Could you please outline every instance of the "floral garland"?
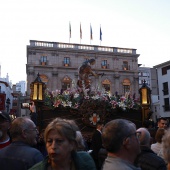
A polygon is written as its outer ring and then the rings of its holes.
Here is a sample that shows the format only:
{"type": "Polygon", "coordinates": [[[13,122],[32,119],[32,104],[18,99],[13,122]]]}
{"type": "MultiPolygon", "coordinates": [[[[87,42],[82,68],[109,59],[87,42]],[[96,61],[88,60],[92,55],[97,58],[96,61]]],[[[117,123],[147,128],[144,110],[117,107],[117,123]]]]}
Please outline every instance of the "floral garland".
{"type": "Polygon", "coordinates": [[[68,89],[63,91],[58,89],[54,91],[50,92],[47,88],[45,95],[45,105],[53,109],[60,106],[65,107],[69,107],[75,109],[81,108],[80,107],[83,102],[83,101],[88,100],[96,102],[101,102],[106,104],[108,108],[113,109],[119,108],[125,111],[125,110],[132,109],[139,110],[141,107],[139,100],[140,99],[134,99],[136,98],[129,95],[131,94],[126,93],[124,97],[122,94],[122,96],[115,94],[116,95],[112,95],[108,92],[104,90],[105,89],[100,90],[97,88],[92,88],[91,90],[87,89],[75,88],[71,88],[73,89],[68,89]]]}

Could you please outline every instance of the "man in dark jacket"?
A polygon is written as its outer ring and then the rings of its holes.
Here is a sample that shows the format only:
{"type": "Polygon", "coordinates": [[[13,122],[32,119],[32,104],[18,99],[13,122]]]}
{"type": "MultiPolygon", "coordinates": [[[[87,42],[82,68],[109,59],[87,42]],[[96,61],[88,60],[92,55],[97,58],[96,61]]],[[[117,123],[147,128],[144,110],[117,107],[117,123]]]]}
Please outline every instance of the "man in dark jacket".
{"type": "Polygon", "coordinates": [[[37,140],[36,140],[38,132],[38,131],[34,123],[29,118],[25,117],[19,117],[15,119],[14,119],[11,124],[10,133],[12,139],[12,143],[4,148],[0,150],[0,169],[3,170],[27,170],[34,165],[39,162],[43,160],[43,156],[40,151],[39,151],[33,147],[31,147],[37,144],[37,140]]]}
{"type": "Polygon", "coordinates": [[[150,135],[149,131],[145,128],[140,128],[136,131],[141,133],[140,134],[139,138],[141,151],[141,152],[137,157],[135,161],[135,164],[140,167],[141,167],[142,170],[166,170],[166,164],[164,160],[160,157],[155,154],[150,148],[150,135]]]}
{"type": "Polygon", "coordinates": [[[99,151],[102,147],[102,140],[101,135],[103,126],[104,126],[102,122],[98,121],[100,122],[97,122],[96,129],[94,133],[93,133],[91,146],[92,152],[91,154],[93,158],[96,165],[97,169],[100,169],[99,164],[98,157],[99,151]]]}

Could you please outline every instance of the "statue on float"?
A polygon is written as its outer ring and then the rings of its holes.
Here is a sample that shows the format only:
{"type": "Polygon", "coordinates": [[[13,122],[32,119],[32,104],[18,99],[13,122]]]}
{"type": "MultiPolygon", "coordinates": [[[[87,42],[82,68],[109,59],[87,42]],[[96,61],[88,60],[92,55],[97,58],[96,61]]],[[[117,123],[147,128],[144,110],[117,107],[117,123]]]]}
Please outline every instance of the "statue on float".
{"type": "Polygon", "coordinates": [[[98,77],[98,74],[94,73],[92,70],[91,65],[94,65],[95,63],[95,59],[92,59],[88,60],[84,62],[83,63],[78,69],[78,81],[77,83],[78,87],[88,89],[90,89],[91,84],[91,80],[90,80],[89,76],[92,75],[96,77],[98,77]]]}

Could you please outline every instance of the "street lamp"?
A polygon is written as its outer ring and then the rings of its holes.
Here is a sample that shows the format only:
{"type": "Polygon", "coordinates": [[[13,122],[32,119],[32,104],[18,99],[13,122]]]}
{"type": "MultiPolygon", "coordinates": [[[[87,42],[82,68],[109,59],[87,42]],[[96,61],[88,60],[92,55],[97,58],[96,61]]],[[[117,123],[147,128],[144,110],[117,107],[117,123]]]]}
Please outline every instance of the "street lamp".
{"type": "Polygon", "coordinates": [[[44,92],[46,88],[46,87],[45,83],[42,82],[40,76],[38,72],[37,77],[30,85],[31,92],[30,97],[30,99],[36,103],[37,102],[43,102],[44,98],[44,92]]]}
{"type": "Polygon", "coordinates": [[[147,85],[145,80],[144,79],[142,86],[139,90],[140,96],[140,100],[142,108],[142,122],[144,122],[144,120],[149,119],[148,114],[150,112],[151,98],[151,90],[147,85]]]}
{"type": "MultiPolygon", "coordinates": [[[[46,84],[43,82],[42,82],[39,74],[38,72],[37,77],[34,81],[34,83],[33,81],[30,85],[31,92],[30,97],[30,99],[32,102],[33,100],[36,107],[36,112],[38,116],[38,123],[39,129],[42,129],[43,125],[42,119],[43,121],[43,115],[41,110],[44,99],[44,94],[46,93],[44,93],[46,88],[46,84]]],[[[37,121],[37,116],[35,116],[36,118],[36,123],[37,121]]]]}

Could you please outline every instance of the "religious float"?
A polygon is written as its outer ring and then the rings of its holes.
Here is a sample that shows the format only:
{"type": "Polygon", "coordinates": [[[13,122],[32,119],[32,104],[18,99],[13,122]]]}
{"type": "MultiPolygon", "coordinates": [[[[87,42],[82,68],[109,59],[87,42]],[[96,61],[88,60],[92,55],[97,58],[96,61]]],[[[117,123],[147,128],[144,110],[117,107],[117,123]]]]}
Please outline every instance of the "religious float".
{"type": "Polygon", "coordinates": [[[41,106],[41,110],[38,119],[38,125],[41,130],[45,128],[48,123],[52,120],[57,117],[68,119],[74,119],[78,125],[81,131],[86,138],[90,138],[95,127],[97,122],[100,121],[106,123],[111,120],[118,118],[122,118],[127,119],[135,123],[138,128],[142,125],[142,113],[141,106],[139,100],[127,93],[123,96],[121,96],[116,93],[112,95],[104,89],[92,88],[91,89],[75,88],[68,89],[63,91],[57,90],[51,92],[46,89],[44,102],[41,106]]]}
{"type": "Polygon", "coordinates": [[[137,128],[141,127],[145,119],[148,119],[148,114],[150,103],[150,88],[148,94],[148,88],[144,82],[143,86],[139,90],[141,98],[140,99],[136,99],[135,95],[131,96],[130,92],[126,92],[124,95],[120,95],[116,92],[113,94],[101,87],[101,83],[99,82],[97,87],[93,87],[91,84],[91,80],[88,75],[98,76],[102,76],[105,74],[95,74],[91,69],[90,65],[94,64],[96,60],[92,59],[83,63],[78,72],[78,83],[73,82],[71,88],[67,88],[66,90],[60,90],[50,91],[46,89],[46,85],[41,80],[38,73],[37,77],[34,82],[32,82],[30,86],[31,90],[30,98],[35,102],[37,108],[38,118],[38,126],[40,131],[44,129],[50,121],[57,117],[75,120],[81,131],[83,135],[89,138],[92,134],[97,122],[100,121],[106,123],[111,120],[119,118],[127,119],[135,123],[137,128]],[[142,101],[142,104],[139,102],[142,101]]]}

